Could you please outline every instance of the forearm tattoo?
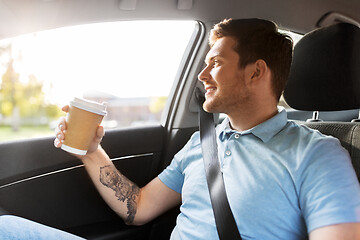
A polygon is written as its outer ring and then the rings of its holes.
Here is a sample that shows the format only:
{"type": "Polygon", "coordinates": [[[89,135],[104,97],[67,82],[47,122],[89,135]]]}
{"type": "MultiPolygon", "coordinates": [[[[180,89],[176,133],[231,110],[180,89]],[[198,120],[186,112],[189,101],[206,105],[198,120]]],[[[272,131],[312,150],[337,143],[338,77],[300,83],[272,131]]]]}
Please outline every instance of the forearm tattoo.
{"type": "Polygon", "coordinates": [[[137,208],[136,199],[139,195],[140,190],[138,186],[130,181],[123,175],[118,172],[116,168],[110,165],[108,165],[100,168],[100,182],[105,186],[115,191],[115,195],[120,201],[125,202],[126,200],[127,206],[127,212],[128,216],[125,220],[129,225],[133,222],[136,212],[137,208]]]}

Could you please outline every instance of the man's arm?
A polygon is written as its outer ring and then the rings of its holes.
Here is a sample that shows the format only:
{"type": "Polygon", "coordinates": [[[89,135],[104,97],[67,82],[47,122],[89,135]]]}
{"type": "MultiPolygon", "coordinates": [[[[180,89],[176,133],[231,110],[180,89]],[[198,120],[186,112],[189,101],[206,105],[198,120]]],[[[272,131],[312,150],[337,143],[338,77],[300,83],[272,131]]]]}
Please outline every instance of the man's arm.
{"type": "Polygon", "coordinates": [[[94,152],[82,159],[86,169],[100,194],[107,203],[118,215],[122,217],[127,224],[139,225],[144,224],[158,216],[167,210],[177,205],[181,202],[181,195],[168,187],[157,178],[154,179],[144,187],[140,188],[119,172],[110,160],[104,150],[100,147],[94,152]]]}
{"type": "Polygon", "coordinates": [[[345,223],[343,224],[337,224],[319,228],[312,231],[309,235],[309,240],[322,240],[326,239],[327,240],[360,240],[360,223],[345,223]]]}
{"type": "MultiPolygon", "coordinates": [[[[107,203],[118,215],[122,217],[127,224],[131,224],[138,225],[143,224],[153,219],[169,209],[181,203],[181,195],[175,191],[169,188],[158,178],[154,179],[144,187],[140,188],[128,179],[118,171],[104,150],[101,148],[100,143],[104,134],[104,129],[100,126],[89,148],[88,153],[84,156],[76,155],[83,163],[93,182],[100,194],[107,203]]],[[[59,123],[56,133],[56,138],[54,142],[55,147],[60,148],[64,137],[64,132],[66,129],[66,122],[63,118],[59,123]]],[[[64,106],[63,111],[68,112],[68,106],[64,106]]]]}

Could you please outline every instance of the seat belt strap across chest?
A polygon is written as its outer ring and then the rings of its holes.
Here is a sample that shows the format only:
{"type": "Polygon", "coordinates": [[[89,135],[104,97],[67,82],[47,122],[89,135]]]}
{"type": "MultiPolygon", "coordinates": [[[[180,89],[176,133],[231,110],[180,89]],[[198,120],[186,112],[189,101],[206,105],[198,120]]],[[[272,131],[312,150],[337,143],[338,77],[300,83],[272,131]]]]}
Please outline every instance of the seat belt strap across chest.
{"type": "Polygon", "coordinates": [[[242,240],[238,229],[227,198],[223,177],[218,159],[218,151],[216,137],[214,118],[213,114],[205,112],[202,106],[205,100],[204,96],[198,90],[196,93],[199,105],[199,115],[200,135],[201,145],[209,193],[214,214],[217,230],[220,240],[242,240]]]}

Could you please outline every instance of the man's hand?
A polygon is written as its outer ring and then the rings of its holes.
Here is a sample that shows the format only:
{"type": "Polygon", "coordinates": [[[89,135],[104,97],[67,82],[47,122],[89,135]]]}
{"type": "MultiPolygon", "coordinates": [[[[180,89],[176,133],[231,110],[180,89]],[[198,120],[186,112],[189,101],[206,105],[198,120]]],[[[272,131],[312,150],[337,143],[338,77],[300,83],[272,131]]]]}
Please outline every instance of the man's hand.
{"type": "MultiPolygon", "coordinates": [[[[56,137],[54,141],[54,146],[59,149],[62,145],[62,143],[65,138],[66,126],[66,122],[65,117],[63,117],[59,120],[59,124],[55,130],[55,135],[56,137]]],[[[91,143],[89,148],[87,154],[90,154],[94,152],[98,149],[100,143],[105,133],[104,129],[102,126],[98,126],[97,132],[92,142],[91,143]]],[[[62,108],[63,111],[67,113],[69,110],[69,106],[67,105],[62,108]]],[[[84,156],[79,156],[81,155],[72,154],[74,155],[83,160],[84,156]]]]}

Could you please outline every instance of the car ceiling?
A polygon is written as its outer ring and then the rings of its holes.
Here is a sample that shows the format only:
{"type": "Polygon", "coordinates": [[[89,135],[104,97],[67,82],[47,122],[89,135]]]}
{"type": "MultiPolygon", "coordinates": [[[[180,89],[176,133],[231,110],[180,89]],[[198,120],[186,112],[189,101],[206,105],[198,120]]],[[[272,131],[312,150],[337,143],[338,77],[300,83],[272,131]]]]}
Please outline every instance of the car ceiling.
{"type": "Polygon", "coordinates": [[[1,0],[0,5],[0,38],[2,39],[26,33],[65,26],[96,22],[126,20],[153,19],[170,19],[199,20],[205,22],[211,22],[230,17],[235,18],[262,18],[272,20],[279,24],[283,28],[292,30],[296,32],[303,33],[307,32],[315,28],[317,23],[322,16],[329,12],[335,12],[343,14],[359,22],[360,22],[360,1],[356,0],[297,0],[185,0],[1,0]],[[186,9],[179,9],[179,6],[185,6],[186,9]],[[128,10],[130,6],[134,10],[128,10]]]}

